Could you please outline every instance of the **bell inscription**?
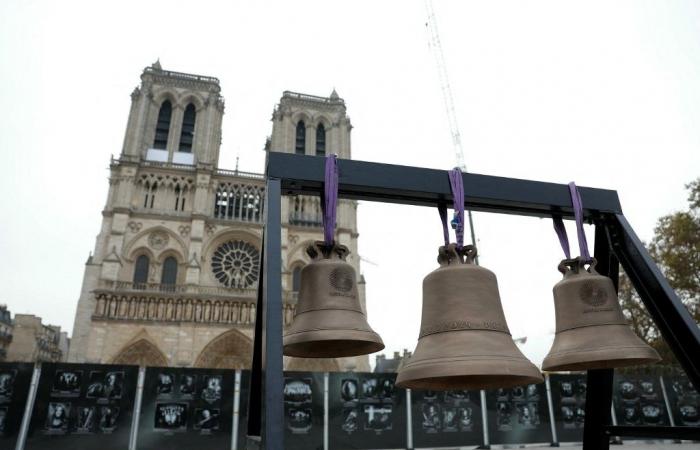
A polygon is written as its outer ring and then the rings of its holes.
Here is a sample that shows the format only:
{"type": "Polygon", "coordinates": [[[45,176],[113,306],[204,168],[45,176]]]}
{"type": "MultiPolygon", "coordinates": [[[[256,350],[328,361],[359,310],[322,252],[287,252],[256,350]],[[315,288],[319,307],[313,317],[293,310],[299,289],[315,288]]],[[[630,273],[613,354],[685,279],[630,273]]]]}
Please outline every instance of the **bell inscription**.
{"type": "Polygon", "coordinates": [[[599,285],[601,284],[588,280],[582,283],[580,290],[580,297],[583,302],[589,305],[594,307],[598,307],[604,305],[608,300],[608,296],[606,290],[599,285]]]}

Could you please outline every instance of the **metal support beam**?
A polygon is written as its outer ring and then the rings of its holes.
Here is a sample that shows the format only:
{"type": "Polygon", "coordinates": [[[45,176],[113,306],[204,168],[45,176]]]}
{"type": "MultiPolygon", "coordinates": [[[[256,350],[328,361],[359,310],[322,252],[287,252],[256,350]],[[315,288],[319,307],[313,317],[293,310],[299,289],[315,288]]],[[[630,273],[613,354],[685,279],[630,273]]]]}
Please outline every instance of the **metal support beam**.
{"type": "MultiPolygon", "coordinates": [[[[349,160],[339,159],[339,197],[353,199],[426,206],[434,206],[452,198],[447,171],[349,160]]],[[[466,208],[470,210],[544,217],[550,217],[554,213],[562,214],[566,217],[574,217],[568,185],[466,173],[463,174],[466,208]]],[[[318,195],[322,190],[325,162],[323,157],[299,155],[271,152],[268,156],[267,176],[281,179],[283,194],[305,194],[318,195]]],[[[609,190],[580,187],[586,217],[590,217],[592,212],[603,214],[622,212],[616,191],[609,190]]]]}
{"type": "Polygon", "coordinates": [[[268,178],[267,182],[266,193],[267,200],[265,205],[266,217],[266,232],[264,248],[264,261],[266,275],[263,282],[263,344],[262,367],[264,379],[263,388],[264,409],[263,413],[264,425],[262,436],[263,447],[267,449],[284,449],[283,378],[283,360],[282,337],[283,326],[282,315],[281,262],[281,185],[279,179],[268,178]]]}
{"type": "Polygon", "coordinates": [[[659,330],[696,389],[700,392],[700,328],[671,287],[623,215],[618,213],[611,219],[610,231],[614,250],[631,281],[659,330]]]}

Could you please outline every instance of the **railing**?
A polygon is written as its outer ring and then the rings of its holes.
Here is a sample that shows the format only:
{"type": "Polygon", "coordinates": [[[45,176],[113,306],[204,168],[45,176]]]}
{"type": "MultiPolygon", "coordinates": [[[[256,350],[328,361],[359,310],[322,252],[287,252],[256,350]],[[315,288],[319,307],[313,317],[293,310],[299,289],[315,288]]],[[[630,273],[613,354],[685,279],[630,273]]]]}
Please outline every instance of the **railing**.
{"type": "Polygon", "coordinates": [[[305,94],[289,91],[283,91],[283,97],[287,97],[302,100],[304,100],[325,103],[337,103],[344,104],[344,100],[339,98],[335,99],[324,97],[305,94]]]}
{"type": "Polygon", "coordinates": [[[182,294],[205,295],[226,296],[240,298],[255,298],[257,294],[256,288],[244,289],[230,288],[215,286],[209,286],[173,284],[147,283],[137,283],[126,281],[120,281],[102,280],[102,287],[105,289],[126,292],[138,292],[159,293],[182,294]]]}
{"type": "MultiPolygon", "coordinates": [[[[189,322],[213,324],[230,324],[244,326],[250,326],[254,324],[256,315],[256,300],[232,300],[189,298],[179,298],[136,294],[122,295],[102,292],[96,294],[93,318],[99,320],[177,322],[189,322]]],[[[294,313],[295,305],[287,303],[283,305],[283,317],[285,326],[291,323],[294,313]]]]}
{"type": "Polygon", "coordinates": [[[174,71],[163,70],[149,66],[144,69],[144,72],[167,76],[180,79],[187,80],[209,83],[219,84],[218,78],[207,76],[183,73],[174,71]]]}
{"type": "Polygon", "coordinates": [[[322,221],[320,217],[307,217],[303,214],[299,214],[291,213],[289,217],[289,224],[310,227],[322,227],[322,221]]]}
{"type": "Polygon", "coordinates": [[[264,180],[265,178],[264,174],[236,170],[222,169],[216,169],[215,172],[216,175],[230,176],[246,178],[264,180]]]}

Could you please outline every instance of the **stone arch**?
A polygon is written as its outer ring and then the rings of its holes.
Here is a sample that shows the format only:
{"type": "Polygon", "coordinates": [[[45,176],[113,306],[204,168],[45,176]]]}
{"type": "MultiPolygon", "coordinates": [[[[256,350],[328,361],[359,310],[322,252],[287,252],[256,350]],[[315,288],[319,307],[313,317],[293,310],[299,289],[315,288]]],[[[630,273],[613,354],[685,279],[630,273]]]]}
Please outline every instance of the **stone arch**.
{"type": "Polygon", "coordinates": [[[333,358],[301,358],[291,357],[286,358],[285,371],[301,371],[324,372],[340,372],[341,370],[340,366],[337,360],[333,358]]]}
{"type": "Polygon", "coordinates": [[[194,367],[207,368],[243,369],[251,367],[252,361],[253,345],[252,340],[238,330],[232,329],[221,334],[208,343],[201,352],[194,363],[194,367]]]}
{"type": "Polygon", "coordinates": [[[308,246],[314,243],[315,239],[309,239],[295,245],[288,250],[288,255],[287,270],[290,271],[296,265],[305,265],[309,264],[311,260],[305,251],[308,246]]]}
{"type": "Polygon", "coordinates": [[[319,124],[323,124],[327,132],[332,128],[332,121],[324,114],[320,114],[315,117],[315,124],[316,128],[319,124]]]}
{"type": "MultiPolygon", "coordinates": [[[[166,227],[159,225],[150,227],[143,230],[136,234],[124,247],[123,256],[129,261],[133,261],[134,249],[139,240],[153,232],[158,231],[166,232],[169,238],[176,242],[180,250],[180,254],[178,258],[179,261],[188,261],[188,256],[187,251],[188,247],[185,243],[184,240],[173,231],[166,227]]],[[[146,248],[150,248],[145,241],[143,245],[136,247],[136,249],[146,248]]],[[[151,250],[155,261],[157,254],[151,250]]],[[[166,249],[173,249],[172,245],[171,247],[166,247],[166,249]]]]}
{"type": "Polygon", "coordinates": [[[292,116],[291,122],[294,127],[296,127],[299,121],[303,121],[306,126],[312,125],[312,117],[304,111],[296,111],[292,116]]]}
{"type": "Polygon", "coordinates": [[[168,360],[165,354],[155,344],[145,337],[141,337],[123,347],[111,361],[112,364],[122,364],[159,367],[164,366],[168,366],[168,360]]]}
{"type": "Polygon", "coordinates": [[[177,92],[167,87],[160,89],[154,93],[153,98],[153,103],[159,107],[165,100],[169,100],[174,109],[178,103],[178,97],[177,92]]]}
{"type": "Polygon", "coordinates": [[[198,95],[192,92],[188,92],[180,98],[178,102],[178,106],[184,110],[188,104],[192,103],[194,105],[196,113],[200,113],[202,109],[204,109],[205,105],[205,101],[198,95]]]}

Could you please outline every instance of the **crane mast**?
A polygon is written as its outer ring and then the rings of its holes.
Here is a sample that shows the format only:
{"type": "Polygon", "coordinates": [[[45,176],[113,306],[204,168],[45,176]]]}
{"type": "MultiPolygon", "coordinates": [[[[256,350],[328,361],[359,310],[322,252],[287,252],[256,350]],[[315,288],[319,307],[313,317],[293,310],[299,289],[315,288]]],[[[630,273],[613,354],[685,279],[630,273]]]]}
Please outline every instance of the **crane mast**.
{"type": "MultiPolygon", "coordinates": [[[[446,114],[447,118],[457,165],[462,171],[467,172],[460,132],[445,60],[440,38],[436,17],[433,6],[432,0],[425,0],[425,4],[427,15],[426,27],[428,32],[429,46],[431,48],[435,61],[446,114]]],[[[471,210],[467,210],[467,215],[472,242],[476,246],[476,240],[472,214],[471,210]]]]}

